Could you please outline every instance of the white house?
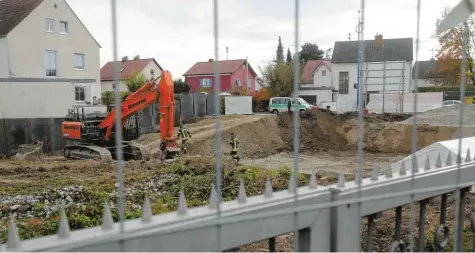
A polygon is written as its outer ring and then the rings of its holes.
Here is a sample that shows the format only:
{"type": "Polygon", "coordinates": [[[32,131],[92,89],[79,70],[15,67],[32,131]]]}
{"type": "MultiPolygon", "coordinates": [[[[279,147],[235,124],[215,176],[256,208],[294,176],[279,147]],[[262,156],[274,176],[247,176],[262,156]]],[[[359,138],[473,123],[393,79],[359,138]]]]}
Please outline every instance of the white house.
{"type": "Polygon", "coordinates": [[[324,102],[334,102],[333,99],[332,76],[332,67],[330,62],[325,60],[308,60],[305,65],[303,71],[299,93],[299,96],[303,98],[308,102],[314,104],[320,104],[324,102]]]}
{"type": "MultiPolygon", "coordinates": [[[[412,77],[413,45],[413,38],[383,39],[383,35],[376,35],[374,40],[367,40],[363,41],[364,51],[364,63],[360,67],[360,85],[365,93],[406,93],[410,92],[410,81],[412,77]]],[[[331,62],[332,62],[332,86],[339,91],[339,94],[357,94],[358,65],[357,60],[358,41],[337,41],[335,44],[331,62]]]]}
{"type": "Polygon", "coordinates": [[[301,85],[303,87],[331,87],[331,81],[332,77],[331,72],[331,64],[329,61],[321,60],[308,60],[305,65],[302,76],[301,85]]]}
{"type": "MultiPolygon", "coordinates": [[[[125,83],[125,80],[131,77],[135,74],[143,74],[147,80],[151,78],[157,78],[160,76],[163,69],[157,62],[154,58],[139,59],[141,57],[137,55],[131,60],[128,59],[128,57],[123,57],[119,63],[120,77],[120,85],[119,87],[120,91],[129,91],[125,83]]],[[[113,83],[113,70],[114,62],[112,61],[107,63],[100,69],[101,77],[101,82],[102,92],[109,91],[113,91],[114,88],[113,83]]]]}
{"type": "Polygon", "coordinates": [[[50,118],[63,117],[74,104],[92,104],[98,101],[101,92],[100,81],[100,46],[65,0],[1,0],[0,6],[0,118],[50,118]]]}
{"type": "Polygon", "coordinates": [[[431,70],[435,72],[438,68],[438,66],[437,61],[433,58],[432,58],[428,61],[418,61],[414,63],[412,74],[412,82],[413,86],[411,90],[414,90],[416,83],[418,88],[419,87],[425,87],[436,86],[436,83],[432,81],[428,78],[430,74],[431,70]],[[417,75],[416,77],[416,70],[418,67],[417,75]]]}

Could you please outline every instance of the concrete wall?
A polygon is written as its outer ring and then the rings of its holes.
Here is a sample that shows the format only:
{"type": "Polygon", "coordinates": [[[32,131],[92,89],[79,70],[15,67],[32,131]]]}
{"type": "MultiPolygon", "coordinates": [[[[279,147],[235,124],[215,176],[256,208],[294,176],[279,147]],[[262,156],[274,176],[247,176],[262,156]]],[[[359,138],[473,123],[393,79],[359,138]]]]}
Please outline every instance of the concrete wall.
{"type": "Polygon", "coordinates": [[[67,113],[69,108],[71,110],[74,103],[74,85],[69,82],[6,82],[0,81],[0,119],[31,118],[59,118],[64,117],[67,113]]]}

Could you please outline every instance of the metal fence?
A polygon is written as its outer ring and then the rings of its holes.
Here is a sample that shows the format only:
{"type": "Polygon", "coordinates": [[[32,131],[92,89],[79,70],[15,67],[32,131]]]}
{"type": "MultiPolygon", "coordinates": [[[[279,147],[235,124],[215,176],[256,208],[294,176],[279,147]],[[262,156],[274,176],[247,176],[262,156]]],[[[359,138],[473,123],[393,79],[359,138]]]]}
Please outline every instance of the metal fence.
{"type": "MultiPolygon", "coordinates": [[[[124,212],[124,164],[120,156],[117,165],[120,188],[118,195],[119,223],[113,223],[109,203],[105,203],[102,226],[74,231],[70,231],[67,218],[63,209],[57,235],[24,241],[20,240],[12,217],[5,250],[26,251],[225,251],[252,242],[268,239],[270,251],[276,251],[275,236],[293,232],[294,251],[361,251],[361,238],[366,237],[364,250],[372,252],[374,243],[373,237],[379,215],[382,211],[395,209],[394,237],[388,245],[387,251],[426,250],[424,228],[427,202],[440,195],[440,222],[433,238],[438,250],[446,250],[447,242],[453,242],[453,251],[461,252],[466,232],[475,233],[475,217],[471,216],[469,230],[465,229],[465,215],[471,212],[464,207],[468,187],[475,184],[475,162],[469,150],[461,150],[462,144],[459,140],[458,156],[439,157],[435,160],[417,161],[416,156],[412,155],[410,171],[403,162],[400,168],[389,168],[383,171],[374,170],[369,178],[363,178],[363,164],[364,160],[363,143],[364,129],[362,103],[359,103],[358,132],[358,164],[355,181],[345,182],[344,173],[340,173],[338,183],[325,187],[319,185],[314,174],[308,186],[297,187],[297,174],[299,170],[299,153],[300,119],[297,114],[293,114],[294,169],[289,180],[288,191],[273,192],[271,182],[266,181],[262,195],[247,198],[244,183],[240,182],[236,200],[223,202],[221,198],[221,142],[219,104],[219,81],[218,0],[214,0],[214,39],[216,70],[214,83],[217,90],[213,95],[212,106],[216,114],[216,179],[210,190],[209,205],[188,209],[183,191],[179,195],[178,211],[152,216],[149,199],[145,199],[141,219],[125,221],[124,212]],[[410,217],[410,230],[404,236],[400,228],[404,205],[409,205],[410,217]],[[448,199],[451,192],[455,193],[455,205],[451,208],[455,217],[453,225],[447,221],[448,199]],[[361,233],[361,224],[367,224],[366,235],[361,233]],[[416,214],[416,203],[419,207],[419,215],[416,214]]],[[[299,51],[299,0],[295,0],[295,51],[299,51]]],[[[117,59],[116,1],[112,0],[114,58],[117,59]]],[[[298,55],[295,56],[293,94],[297,94],[299,79],[298,55]]],[[[417,0],[417,11],[416,62],[419,54],[419,23],[421,0],[417,0]]],[[[417,114],[414,115],[412,137],[412,153],[416,152],[417,114]]],[[[363,36],[365,21],[365,1],[361,0],[360,30],[363,36]]],[[[115,136],[120,155],[121,131],[115,136]]],[[[463,117],[459,117],[459,139],[462,135],[463,117]]],[[[360,61],[364,63],[364,48],[360,47],[360,61]]],[[[119,108],[119,94],[116,90],[116,108],[119,108]]],[[[462,70],[464,74],[466,55],[463,55],[462,70]]],[[[119,68],[115,65],[115,79],[118,79],[119,68]]],[[[193,103],[183,102],[182,106],[190,108],[193,103]]],[[[461,86],[460,97],[464,96],[464,86],[461,86]]],[[[417,96],[414,96],[414,105],[417,105],[417,96]]],[[[465,107],[461,106],[460,111],[461,116],[465,107]]],[[[120,117],[116,117],[118,127],[120,117]]],[[[183,115],[191,115],[189,111],[183,115]]]]}

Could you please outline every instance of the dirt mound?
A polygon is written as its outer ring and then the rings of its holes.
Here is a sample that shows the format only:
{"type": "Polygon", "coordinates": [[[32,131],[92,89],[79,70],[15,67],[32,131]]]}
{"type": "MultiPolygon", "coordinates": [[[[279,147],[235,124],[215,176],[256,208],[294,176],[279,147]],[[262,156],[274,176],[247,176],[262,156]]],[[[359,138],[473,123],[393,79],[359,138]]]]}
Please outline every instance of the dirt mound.
{"type": "MultiPolygon", "coordinates": [[[[358,127],[357,122],[357,114],[351,113],[338,115],[326,111],[318,110],[312,110],[302,115],[300,123],[301,123],[300,148],[301,152],[311,152],[333,150],[339,151],[346,150],[355,150],[357,146],[358,127]]],[[[405,118],[401,115],[365,115],[364,120],[364,149],[367,151],[377,152],[402,153],[410,153],[412,148],[412,125],[400,124],[390,121],[392,120],[405,118]]],[[[417,125],[417,148],[419,149],[427,146],[435,142],[457,138],[457,128],[448,126],[417,125]]],[[[281,128],[283,140],[287,143],[288,150],[290,151],[292,146],[293,134],[291,118],[287,115],[279,115],[278,123],[281,128]]],[[[475,130],[471,128],[467,128],[463,130],[463,136],[472,136],[475,130]]]]}
{"type": "MultiPolygon", "coordinates": [[[[459,126],[460,105],[455,105],[453,106],[443,107],[427,111],[423,113],[417,115],[416,119],[418,124],[426,124],[434,126],[459,126]]],[[[470,126],[475,126],[475,105],[471,104],[465,104],[464,107],[463,120],[463,124],[470,126]]],[[[400,123],[408,124],[412,124],[413,119],[412,117],[400,123]]]]}
{"type": "MultiPolygon", "coordinates": [[[[317,110],[312,110],[301,115],[300,140],[300,150],[303,152],[314,152],[332,150],[348,150],[348,143],[344,136],[339,133],[337,127],[341,122],[342,120],[339,115],[337,116],[327,111],[317,110]]],[[[292,118],[287,114],[280,114],[278,117],[278,124],[282,131],[282,139],[287,143],[286,148],[288,151],[292,151],[293,141],[293,129],[292,118]]],[[[348,117],[346,114],[342,118],[348,117]]]]}
{"type": "MultiPolygon", "coordinates": [[[[221,150],[223,154],[228,154],[230,151],[230,146],[229,142],[231,132],[235,133],[240,142],[240,156],[248,158],[262,158],[279,152],[285,148],[285,143],[281,137],[280,130],[274,116],[270,115],[271,116],[248,116],[230,124],[224,124],[221,128],[221,150]]],[[[214,156],[216,152],[216,139],[215,141],[216,132],[213,125],[213,128],[202,131],[195,135],[193,135],[193,146],[189,151],[191,155],[214,156]]]]}

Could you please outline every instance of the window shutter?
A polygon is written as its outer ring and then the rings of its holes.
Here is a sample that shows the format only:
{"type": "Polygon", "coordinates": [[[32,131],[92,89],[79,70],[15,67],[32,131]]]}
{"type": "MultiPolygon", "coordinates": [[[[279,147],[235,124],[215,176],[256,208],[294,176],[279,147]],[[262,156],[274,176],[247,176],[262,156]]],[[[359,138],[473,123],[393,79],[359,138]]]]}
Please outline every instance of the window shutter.
{"type": "Polygon", "coordinates": [[[211,88],[212,87],[212,83],[213,79],[212,78],[207,80],[209,80],[209,87],[211,88]]]}
{"type": "Polygon", "coordinates": [[[91,99],[90,87],[91,86],[87,85],[82,86],[84,87],[84,100],[87,102],[92,102],[91,99]]]}

